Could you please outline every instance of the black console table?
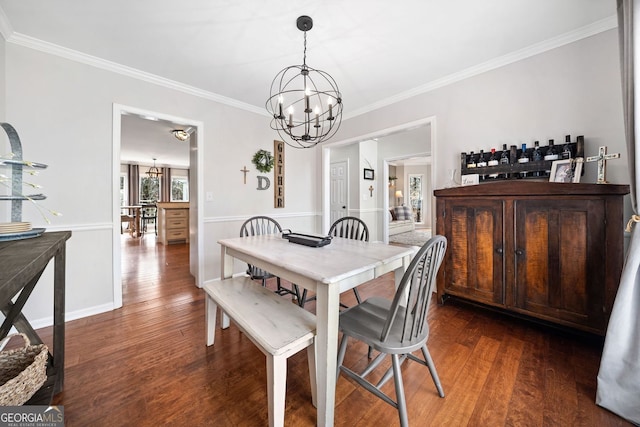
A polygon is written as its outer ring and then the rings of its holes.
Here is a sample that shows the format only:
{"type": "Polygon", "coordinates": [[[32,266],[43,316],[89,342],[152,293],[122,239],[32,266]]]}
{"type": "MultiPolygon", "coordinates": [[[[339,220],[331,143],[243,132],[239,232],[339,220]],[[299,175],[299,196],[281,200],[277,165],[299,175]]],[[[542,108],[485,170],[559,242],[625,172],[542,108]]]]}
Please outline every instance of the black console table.
{"type": "Polygon", "coordinates": [[[48,378],[43,386],[26,404],[34,405],[36,404],[49,405],[54,395],[62,391],[64,382],[65,304],[65,261],[66,241],[72,236],[70,231],[45,233],[35,238],[11,241],[0,241],[0,309],[6,318],[0,327],[0,339],[6,337],[12,326],[29,337],[32,344],[42,344],[41,339],[22,313],[22,309],[50,260],[54,258],[54,298],[53,351],[49,353],[47,369],[48,378]],[[15,303],[11,300],[17,296],[15,303]]]}

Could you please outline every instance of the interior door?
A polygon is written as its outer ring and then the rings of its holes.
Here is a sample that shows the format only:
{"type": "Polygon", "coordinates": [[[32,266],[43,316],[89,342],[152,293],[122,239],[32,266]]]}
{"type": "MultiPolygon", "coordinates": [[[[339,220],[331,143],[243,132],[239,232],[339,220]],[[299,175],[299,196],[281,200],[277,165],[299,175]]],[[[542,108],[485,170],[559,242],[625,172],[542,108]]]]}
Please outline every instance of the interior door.
{"type": "Polygon", "coordinates": [[[348,188],[348,165],[347,161],[341,161],[339,162],[334,162],[330,164],[330,219],[331,223],[335,222],[338,219],[347,216],[348,188]]]}

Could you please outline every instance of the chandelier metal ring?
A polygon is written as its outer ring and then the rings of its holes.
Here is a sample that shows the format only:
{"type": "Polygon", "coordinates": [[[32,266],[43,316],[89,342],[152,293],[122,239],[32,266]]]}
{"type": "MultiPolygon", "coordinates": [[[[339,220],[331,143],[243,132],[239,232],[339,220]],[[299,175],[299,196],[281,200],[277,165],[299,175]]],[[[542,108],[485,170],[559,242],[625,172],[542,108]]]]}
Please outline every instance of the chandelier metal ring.
{"type": "Polygon", "coordinates": [[[332,137],[340,127],[343,107],[342,96],[334,79],[326,72],[309,67],[306,63],[306,32],[312,28],[313,22],[309,16],[300,16],[297,21],[297,27],[304,32],[304,51],[303,64],[286,67],[277,74],[271,83],[270,94],[265,107],[272,117],[271,126],[287,144],[295,148],[309,148],[332,137]]]}

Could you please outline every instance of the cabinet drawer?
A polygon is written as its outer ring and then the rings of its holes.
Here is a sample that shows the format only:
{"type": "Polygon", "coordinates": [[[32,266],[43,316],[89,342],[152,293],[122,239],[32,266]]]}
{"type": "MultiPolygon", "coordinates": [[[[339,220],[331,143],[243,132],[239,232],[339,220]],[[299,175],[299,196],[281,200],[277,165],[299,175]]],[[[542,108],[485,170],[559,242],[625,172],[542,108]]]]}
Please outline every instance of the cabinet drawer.
{"type": "Polygon", "coordinates": [[[187,228],[188,222],[187,218],[167,218],[166,228],[169,229],[178,229],[182,228],[185,229],[187,228]]]}
{"type": "Polygon", "coordinates": [[[174,218],[187,218],[187,212],[189,212],[185,209],[167,209],[165,215],[167,219],[174,218]]]}
{"type": "Polygon", "coordinates": [[[185,229],[181,229],[183,230],[167,230],[166,235],[166,240],[170,241],[173,240],[183,239],[187,239],[188,235],[188,231],[185,229]]]}

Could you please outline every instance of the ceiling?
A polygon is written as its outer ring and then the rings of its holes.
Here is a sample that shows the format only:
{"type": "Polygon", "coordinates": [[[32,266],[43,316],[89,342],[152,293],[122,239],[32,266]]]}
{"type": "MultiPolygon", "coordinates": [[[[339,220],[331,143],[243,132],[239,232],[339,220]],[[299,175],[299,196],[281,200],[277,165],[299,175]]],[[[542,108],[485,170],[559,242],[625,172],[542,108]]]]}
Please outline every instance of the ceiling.
{"type": "Polygon", "coordinates": [[[428,90],[474,72],[479,72],[571,40],[576,34],[595,33],[615,26],[615,0],[405,0],[398,2],[371,0],[293,0],[248,1],[226,0],[112,0],[99,2],[80,0],[0,0],[0,31],[8,41],[60,52],[75,52],[142,72],[165,79],[207,97],[253,111],[263,112],[272,79],[283,67],[302,63],[303,35],[295,26],[296,17],[305,14],[313,17],[314,25],[307,35],[307,65],[332,74],[343,96],[345,119],[428,90]]]}
{"type": "Polygon", "coordinates": [[[187,125],[178,124],[154,118],[144,117],[132,114],[122,115],[121,124],[121,144],[120,157],[121,163],[127,163],[143,165],[152,165],[153,159],[157,159],[157,166],[189,169],[189,162],[190,144],[189,140],[181,141],[173,136],[172,130],[178,129],[190,131],[196,129],[187,125]]]}

